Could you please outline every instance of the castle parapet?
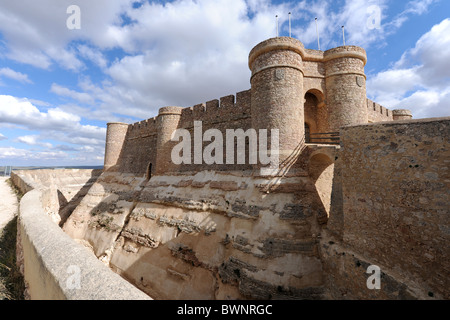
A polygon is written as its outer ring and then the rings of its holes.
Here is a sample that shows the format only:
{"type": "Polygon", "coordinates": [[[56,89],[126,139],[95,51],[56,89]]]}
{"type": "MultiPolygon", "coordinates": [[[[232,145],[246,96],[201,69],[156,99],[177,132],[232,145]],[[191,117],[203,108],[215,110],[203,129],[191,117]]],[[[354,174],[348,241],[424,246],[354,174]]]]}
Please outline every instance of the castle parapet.
{"type": "Polygon", "coordinates": [[[367,102],[366,93],[366,77],[364,73],[364,67],[367,61],[366,53],[364,49],[356,46],[343,46],[329,50],[324,53],[325,70],[326,72],[325,77],[327,92],[326,97],[329,113],[329,120],[330,130],[337,131],[340,127],[350,125],[363,124],[368,122],[367,102]]]}
{"type": "Polygon", "coordinates": [[[129,125],[125,123],[116,122],[112,123],[108,123],[107,126],[106,144],[105,148],[104,169],[106,171],[114,170],[118,163],[124,144],[126,136],[128,131],[129,125]]]}
{"type": "Polygon", "coordinates": [[[158,174],[163,174],[170,171],[174,165],[171,159],[171,153],[173,146],[178,143],[171,141],[172,135],[174,131],[178,128],[180,121],[183,109],[182,107],[169,106],[159,109],[159,113],[157,119],[157,129],[156,156],[156,165],[155,172],[158,174]]]}
{"type": "Polygon", "coordinates": [[[413,116],[412,115],[411,111],[406,109],[399,109],[391,111],[393,112],[393,119],[394,121],[399,120],[411,120],[413,116]]]}
{"type": "Polygon", "coordinates": [[[252,49],[249,56],[249,67],[252,72],[251,81],[251,105],[252,127],[257,130],[264,129],[270,130],[279,129],[279,157],[280,163],[287,163],[283,161],[293,156],[297,151],[302,149],[305,143],[304,118],[303,67],[304,46],[300,41],[289,37],[278,37],[269,39],[259,44],[252,49]]]}

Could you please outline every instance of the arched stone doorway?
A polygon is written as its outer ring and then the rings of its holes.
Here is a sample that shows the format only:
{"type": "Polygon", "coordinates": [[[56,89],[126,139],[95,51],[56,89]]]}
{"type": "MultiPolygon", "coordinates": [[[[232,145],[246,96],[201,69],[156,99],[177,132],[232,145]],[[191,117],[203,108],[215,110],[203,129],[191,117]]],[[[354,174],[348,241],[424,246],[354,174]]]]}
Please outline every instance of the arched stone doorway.
{"type": "MultiPolygon", "coordinates": [[[[311,134],[328,132],[328,120],[327,109],[325,104],[324,95],[320,90],[316,89],[309,89],[305,94],[304,106],[305,124],[305,131],[308,125],[309,133],[311,134]]],[[[304,139],[308,142],[307,138],[304,139]]]]}

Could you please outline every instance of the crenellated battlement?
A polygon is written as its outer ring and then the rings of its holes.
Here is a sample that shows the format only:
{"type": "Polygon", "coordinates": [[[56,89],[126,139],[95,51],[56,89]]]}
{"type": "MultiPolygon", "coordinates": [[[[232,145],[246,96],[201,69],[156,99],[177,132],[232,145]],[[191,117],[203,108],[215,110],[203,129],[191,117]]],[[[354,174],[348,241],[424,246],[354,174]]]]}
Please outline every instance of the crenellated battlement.
{"type": "Polygon", "coordinates": [[[217,112],[221,110],[228,109],[228,111],[238,111],[247,108],[249,109],[249,103],[251,92],[251,90],[247,90],[236,93],[236,95],[229,95],[198,104],[188,109],[191,109],[198,113],[213,113],[217,112]]]}
{"type": "Polygon", "coordinates": [[[153,117],[146,120],[144,120],[131,124],[130,125],[130,130],[138,130],[156,125],[156,121],[157,117],[153,117]]]}
{"type": "Polygon", "coordinates": [[[369,122],[393,121],[393,112],[387,108],[369,99],[367,99],[367,106],[369,122]]]}
{"type": "Polygon", "coordinates": [[[229,95],[197,104],[193,106],[184,108],[181,111],[179,128],[188,128],[192,127],[194,121],[202,121],[205,125],[216,123],[231,121],[244,117],[249,117],[251,112],[250,108],[251,90],[248,90],[239,92],[234,95],[229,95]]]}

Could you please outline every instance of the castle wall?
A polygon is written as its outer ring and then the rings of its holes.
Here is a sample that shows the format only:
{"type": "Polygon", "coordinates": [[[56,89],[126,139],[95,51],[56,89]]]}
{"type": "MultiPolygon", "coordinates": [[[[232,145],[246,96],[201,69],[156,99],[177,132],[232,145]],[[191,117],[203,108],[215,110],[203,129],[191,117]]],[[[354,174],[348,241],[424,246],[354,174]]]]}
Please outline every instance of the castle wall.
{"type": "Polygon", "coordinates": [[[369,99],[367,99],[367,103],[368,119],[369,123],[381,122],[386,121],[393,121],[393,111],[388,109],[373,101],[369,99]]]}
{"type": "Polygon", "coordinates": [[[118,170],[120,162],[120,158],[123,150],[126,137],[128,131],[129,125],[124,123],[107,123],[107,130],[105,150],[104,169],[107,170],[118,170]]]}
{"type": "MultiPolygon", "coordinates": [[[[246,160],[246,165],[226,164],[225,153],[226,141],[226,129],[241,129],[245,131],[251,128],[251,94],[250,89],[237,93],[186,108],[170,107],[179,110],[178,116],[160,114],[159,116],[135,123],[128,126],[121,149],[116,151],[118,155],[116,171],[141,177],[145,176],[151,164],[153,174],[176,172],[196,172],[204,170],[204,163],[194,164],[194,121],[202,121],[202,134],[209,129],[218,129],[224,137],[223,146],[223,164],[214,164],[210,166],[211,170],[221,171],[236,170],[251,170],[252,166],[246,160]],[[169,142],[172,132],[177,129],[185,129],[189,131],[191,136],[191,164],[175,165],[171,163],[171,150],[179,142],[169,142]],[[156,163],[159,154],[160,165],[156,163]],[[160,172],[155,170],[160,166],[160,172]],[[169,143],[165,147],[164,143],[169,143]],[[165,120],[161,121],[164,116],[165,120]]],[[[201,150],[212,142],[204,141],[201,150]]],[[[248,154],[248,140],[245,148],[248,154]]],[[[166,108],[162,108],[165,114],[166,108]]]]}
{"type": "Polygon", "coordinates": [[[137,176],[141,176],[146,174],[148,167],[151,162],[153,166],[156,164],[157,134],[156,117],[133,124],[128,127],[123,147],[120,153],[118,171],[125,173],[132,173],[137,176]]]}
{"type": "Polygon", "coordinates": [[[68,195],[79,196],[88,191],[83,189],[90,187],[92,178],[101,173],[96,170],[26,170],[14,171],[11,177],[13,182],[21,191],[26,192],[20,202],[20,209],[17,229],[17,262],[24,277],[26,288],[25,299],[42,300],[90,300],[149,299],[149,297],[116,274],[103,264],[81,244],[77,243],[61,230],[55,222],[51,209],[62,210],[64,205],[56,195],[56,190],[60,190],[68,195]]]}
{"type": "MultiPolygon", "coordinates": [[[[200,163],[195,163],[194,132],[194,121],[201,121],[201,133],[204,134],[207,130],[212,129],[218,130],[221,134],[223,138],[222,161],[223,164],[215,164],[207,165],[208,169],[216,171],[251,170],[252,168],[248,161],[248,140],[246,144],[246,160],[244,165],[237,164],[237,160],[232,164],[226,164],[226,129],[234,129],[232,130],[240,129],[246,131],[252,127],[251,120],[251,91],[248,90],[239,92],[234,95],[229,95],[218,99],[195,105],[193,107],[183,109],[179,127],[188,130],[192,139],[191,142],[191,164],[185,164],[177,166],[172,172],[199,172],[205,169],[205,162],[200,163]]],[[[202,152],[212,141],[202,141],[202,152]]]]}
{"type": "Polygon", "coordinates": [[[333,242],[324,241],[322,248],[330,259],[325,271],[333,278],[330,287],[336,289],[335,297],[387,299],[424,298],[440,298],[449,299],[450,274],[449,243],[450,239],[448,211],[450,179],[448,160],[450,156],[449,129],[450,118],[437,118],[412,121],[387,122],[343,128],[341,132],[341,146],[340,159],[343,200],[343,241],[339,247],[333,242]],[[378,265],[382,270],[381,290],[368,290],[366,286],[367,270],[368,265],[378,265]]]}

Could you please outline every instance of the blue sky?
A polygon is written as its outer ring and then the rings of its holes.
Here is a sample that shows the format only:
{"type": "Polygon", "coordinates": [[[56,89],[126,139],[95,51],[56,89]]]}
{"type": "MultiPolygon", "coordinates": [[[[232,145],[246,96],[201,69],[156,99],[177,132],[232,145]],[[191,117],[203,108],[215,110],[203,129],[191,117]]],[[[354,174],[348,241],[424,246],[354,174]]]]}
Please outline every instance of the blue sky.
{"type": "Polygon", "coordinates": [[[371,1],[355,0],[280,1],[260,0],[199,0],[153,1],[139,0],[17,0],[0,2],[0,165],[103,165],[106,122],[121,121],[130,123],[155,116],[160,107],[174,105],[185,107],[249,89],[248,53],[255,44],[276,35],[275,15],[279,16],[279,36],[289,36],[288,12],[292,13],[292,36],[303,42],[307,48],[318,49],[315,16],[318,20],[321,50],[326,50],[343,44],[341,25],[345,26],[346,44],[365,47],[368,57],[366,68],[368,97],[391,109],[404,108],[412,110],[415,118],[450,116],[450,0],[375,0],[371,1]],[[80,7],[80,29],[69,29],[66,24],[72,13],[66,10],[71,4],[80,7]]]}

